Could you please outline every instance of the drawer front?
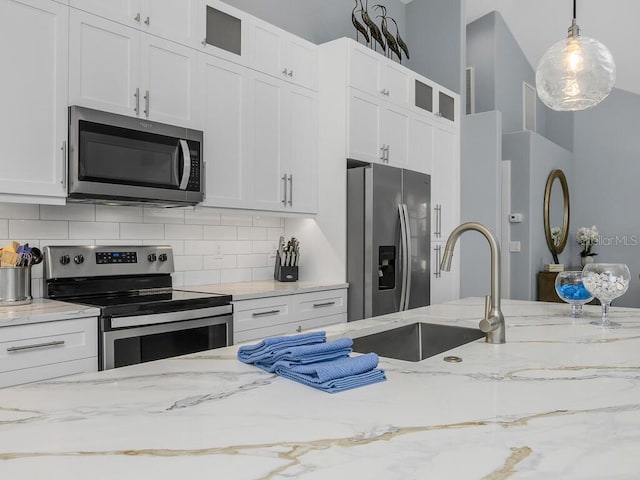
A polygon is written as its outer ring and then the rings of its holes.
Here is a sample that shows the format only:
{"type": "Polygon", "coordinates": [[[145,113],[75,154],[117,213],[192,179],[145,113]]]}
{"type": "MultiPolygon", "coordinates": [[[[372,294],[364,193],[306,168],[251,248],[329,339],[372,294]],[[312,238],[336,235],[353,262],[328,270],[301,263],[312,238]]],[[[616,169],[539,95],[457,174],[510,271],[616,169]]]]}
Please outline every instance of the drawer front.
{"type": "Polygon", "coordinates": [[[244,331],[234,335],[234,343],[240,343],[249,341],[260,340],[272,336],[296,334],[312,329],[320,328],[325,326],[347,322],[347,317],[346,313],[328,316],[301,321],[295,321],[291,323],[271,326],[244,331]]]}
{"type": "Polygon", "coordinates": [[[337,290],[333,290],[307,293],[294,296],[294,313],[296,321],[302,321],[310,319],[324,317],[348,312],[347,311],[347,289],[341,289],[337,290]]]}
{"type": "Polygon", "coordinates": [[[98,357],[93,357],[28,368],[0,373],[0,388],[45,380],[49,380],[70,375],[82,373],[94,372],[98,371],[98,357]]]}
{"type": "Polygon", "coordinates": [[[233,317],[234,337],[240,332],[257,328],[271,326],[291,322],[292,318],[291,298],[287,296],[276,297],[234,302],[234,313],[233,317]]]}
{"type": "Polygon", "coordinates": [[[0,372],[7,372],[93,357],[97,357],[97,317],[86,318],[7,327],[0,328],[0,372]]]}

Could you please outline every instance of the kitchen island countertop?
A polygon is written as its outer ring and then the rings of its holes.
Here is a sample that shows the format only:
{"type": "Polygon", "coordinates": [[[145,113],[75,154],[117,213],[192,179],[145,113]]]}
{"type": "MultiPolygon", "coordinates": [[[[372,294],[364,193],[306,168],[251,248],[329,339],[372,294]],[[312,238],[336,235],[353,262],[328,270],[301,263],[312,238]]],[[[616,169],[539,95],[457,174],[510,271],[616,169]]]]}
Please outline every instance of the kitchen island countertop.
{"type": "MultiPolygon", "coordinates": [[[[587,323],[599,314],[598,307],[586,306],[589,318],[570,320],[566,304],[506,301],[503,306],[507,327],[507,344],[493,346],[478,340],[446,353],[462,357],[462,363],[443,363],[444,353],[417,363],[381,358],[380,366],[387,372],[388,381],[332,395],[271,375],[236,360],[237,346],[160,361],[0,390],[0,478],[129,479],[152,478],[156,480],[182,478],[267,479],[287,478],[466,479],[546,478],[567,479],[636,479],[640,468],[640,315],[640,310],[613,308],[612,317],[624,326],[608,331],[587,323]]],[[[330,338],[366,334],[417,321],[476,327],[483,310],[483,299],[474,298],[325,328],[330,338]]]]}

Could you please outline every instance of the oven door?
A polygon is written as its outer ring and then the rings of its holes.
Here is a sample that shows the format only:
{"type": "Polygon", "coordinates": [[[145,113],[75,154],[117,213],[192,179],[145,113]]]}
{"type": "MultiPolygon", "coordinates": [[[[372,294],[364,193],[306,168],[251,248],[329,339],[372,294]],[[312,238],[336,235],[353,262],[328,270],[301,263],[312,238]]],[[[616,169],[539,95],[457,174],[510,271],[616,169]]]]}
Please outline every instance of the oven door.
{"type": "Polygon", "coordinates": [[[228,346],[233,343],[232,306],[226,306],[148,315],[111,318],[112,330],[101,332],[99,368],[103,370],[156,360],[228,346]]]}
{"type": "Polygon", "coordinates": [[[200,161],[201,155],[202,133],[181,128],[114,114],[77,107],[70,107],[70,130],[69,191],[70,197],[78,199],[91,198],[110,200],[185,202],[189,199],[203,200],[195,197],[202,194],[200,161]]]}

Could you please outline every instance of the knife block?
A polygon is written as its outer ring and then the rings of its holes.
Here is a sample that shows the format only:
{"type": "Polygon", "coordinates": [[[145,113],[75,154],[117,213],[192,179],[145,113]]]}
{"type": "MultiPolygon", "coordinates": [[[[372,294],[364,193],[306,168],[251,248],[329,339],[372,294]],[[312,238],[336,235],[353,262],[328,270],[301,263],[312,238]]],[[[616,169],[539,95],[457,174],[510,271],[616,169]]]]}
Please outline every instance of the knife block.
{"type": "Polygon", "coordinates": [[[280,255],[276,254],[274,274],[274,279],[280,282],[294,282],[298,280],[298,266],[282,266],[280,260],[280,255]]]}

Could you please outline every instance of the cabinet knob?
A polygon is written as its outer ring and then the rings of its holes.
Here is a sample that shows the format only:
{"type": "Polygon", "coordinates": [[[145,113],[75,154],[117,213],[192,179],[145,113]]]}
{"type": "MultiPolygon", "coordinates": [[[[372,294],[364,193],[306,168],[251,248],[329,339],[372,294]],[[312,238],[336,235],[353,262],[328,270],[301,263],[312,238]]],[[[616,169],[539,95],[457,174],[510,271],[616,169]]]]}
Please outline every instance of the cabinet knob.
{"type": "Polygon", "coordinates": [[[288,70],[285,68],[282,72],[282,74],[286,76],[288,74],[288,70]]]}
{"type": "Polygon", "coordinates": [[[302,333],[302,329],[301,326],[299,326],[296,328],[296,332],[300,333],[301,331],[302,333]]]}
{"type": "Polygon", "coordinates": [[[148,27],[150,24],[150,18],[151,17],[147,16],[144,22],[148,27]]]}
{"type": "Polygon", "coordinates": [[[207,42],[206,36],[202,41],[201,44],[204,46],[206,46],[207,42]]]}
{"type": "Polygon", "coordinates": [[[293,77],[293,70],[290,70],[288,74],[289,77],[293,77]]]}
{"type": "Polygon", "coordinates": [[[138,22],[139,23],[141,19],[141,14],[138,12],[134,18],[134,20],[138,22]]]}

